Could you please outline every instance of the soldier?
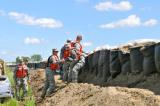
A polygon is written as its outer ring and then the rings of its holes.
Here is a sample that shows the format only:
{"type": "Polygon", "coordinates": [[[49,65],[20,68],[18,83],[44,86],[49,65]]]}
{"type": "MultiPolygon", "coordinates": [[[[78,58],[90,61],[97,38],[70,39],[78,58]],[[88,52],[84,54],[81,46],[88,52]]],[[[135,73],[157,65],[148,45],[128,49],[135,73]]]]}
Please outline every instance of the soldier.
{"type": "Polygon", "coordinates": [[[45,83],[42,93],[41,98],[39,98],[39,102],[40,101],[46,96],[49,96],[54,92],[55,88],[55,78],[54,80],[55,71],[59,69],[59,64],[64,61],[62,60],[63,61],[59,60],[58,54],[58,50],[57,49],[53,49],[52,52],[52,54],[48,59],[46,70],[45,69],[46,79],[45,83]]]}
{"type": "Polygon", "coordinates": [[[71,63],[73,59],[72,58],[71,49],[72,51],[71,40],[67,40],[67,42],[64,46],[63,48],[64,48],[62,52],[63,56],[62,54],[63,57],[61,58],[65,60],[65,61],[63,65],[63,81],[68,81],[69,72],[69,68],[70,64],[71,63]]]}
{"type": "MultiPolygon", "coordinates": [[[[71,44],[71,40],[69,39],[67,39],[66,43],[64,45],[61,49],[60,56],[61,61],[62,59],[65,60],[70,56],[70,50],[69,50],[71,46],[70,42],[71,44]]],[[[60,80],[61,78],[64,82],[66,79],[66,77],[64,79],[64,76],[66,76],[66,66],[66,61],[65,63],[60,65],[60,80]]]]}
{"type": "Polygon", "coordinates": [[[29,80],[29,71],[28,73],[29,70],[27,66],[25,64],[22,58],[20,58],[19,61],[19,63],[16,67],[14,71],[14,73],[13,77],[15,82],[16,96],[17,100],[19,100],[23,99],[23,96],[24,98],[27,94],[28,88],[28,83],[27,83],[29,80]],[[23,91],[22,96],[20,92],[22,87],[23,91]]]}
{"type": "Polygon", "coordinates": [[[70,69],[70,74],[72,74],[68,76],[71,78],[68,78],[72,80],[70,81],[74,83],[78,82],[78,72],[80,69],[81,68],[84,66],[85,62],[85,55],[83,53],[83,48],[80,42],[81,42],[82,38],[81,34],[80,36],[79,34],[76,39],[76,41],[73,46],[72,55],[75,55],[73,56],[77,58],[73,59],[74,60],[71,64],[70,69]]]}

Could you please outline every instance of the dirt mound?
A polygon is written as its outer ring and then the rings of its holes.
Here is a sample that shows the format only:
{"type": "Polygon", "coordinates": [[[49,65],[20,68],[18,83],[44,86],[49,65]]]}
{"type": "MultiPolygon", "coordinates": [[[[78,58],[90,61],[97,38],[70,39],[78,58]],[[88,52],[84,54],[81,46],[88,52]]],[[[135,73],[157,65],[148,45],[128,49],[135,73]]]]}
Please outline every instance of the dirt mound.
{"type": "MultiPolygon", "coordinates": [[[[148,90],[142,89],[133,88],[119,87],[105,87],[95,86],[92,84],[85,84],[87,83],[81,84],[83,83],[78,84],[74,84],[72,83],[67,85],[57,80],[58,77],[56,77],[57,85],[56,92],[52,97],[49,97],[45,98],[45,100],[40,103],[37,104],[37,106],[159,106],[160,104],[160,96],[157,96],[152,92],[148,90]]],[[[32,71],[31,74],[31,84],[33,91],[34,94],[36,98],[40,96],[43,85],[44,79],[44,72],[43,70],[40,70],[36,71],[32,71]]]]}

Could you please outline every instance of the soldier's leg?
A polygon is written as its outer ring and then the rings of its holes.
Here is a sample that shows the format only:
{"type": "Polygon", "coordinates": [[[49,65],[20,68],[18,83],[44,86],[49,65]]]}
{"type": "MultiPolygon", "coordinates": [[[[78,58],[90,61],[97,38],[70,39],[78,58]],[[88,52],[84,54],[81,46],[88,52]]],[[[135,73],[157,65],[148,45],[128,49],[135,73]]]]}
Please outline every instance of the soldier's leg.
{"type": "Polygon", "coordinates": [[[68,80],[68,82],[72,82],[72,73],[74,72],[72,72],[74,65],[78,62],[76,61],[72,61],[69,65],[68,80]]]}
{"type": "Polygon", "coordinates": [[[67,62],[63,64],[63,70],[64,72],[63,77],[63,81],[67,81],[68,77],[68,68],[67,70],[68,67],[67,62]]]}
{"type": "Polygon", "coordinates": [[[49,74],[48,70],[50,69],[46,68],[45,73],[45,78],[46,78],[44,86],[42,92],[41,97],[44,98],[46,94],[47,90],[49,86],[49,81],[48,76],[49,78],[49,74]]]}
{"type": "Polygon", "coordinates": [[[61,63],[60,68],[60,80],[63,80],[63,73],[64,75],[63,65],[61,63]]]}
{"type": "Polygon", "coordinates": [[[16,80],[16,86],[15,84],[16,88],[15,86],[16,90],[15,92],[16,94],[16,99],[19,100],[20,100],[20,87],[21,89],[20,84],[20,79],[18,77],[16,80]]]}
{"type": "Polygon", "coordinates": [[[23,78],[22,87],[23,91],[22,96],[22,98],[26,96],[27,96],[27,86],[28,88],[27,79],[25,78],[23,78]]]}
{"type": "Polygon", "coordinates": [[[84,62],[80,62],[80,61],[73,67],[72,72],[72,81],[73,83],[77,83],[78,81],[78,72],[80,69],[81,68],[84,66],[84,62]]]}
{"type": "Polygon", "coordinates": [[[54,74],[55,72],[49,69],[49,73],[50,73],[48,76],[49,83],[49,87],[46,93],[46,96],[48,96],[54,92],[55,87],[55,83],[54,74]]]}

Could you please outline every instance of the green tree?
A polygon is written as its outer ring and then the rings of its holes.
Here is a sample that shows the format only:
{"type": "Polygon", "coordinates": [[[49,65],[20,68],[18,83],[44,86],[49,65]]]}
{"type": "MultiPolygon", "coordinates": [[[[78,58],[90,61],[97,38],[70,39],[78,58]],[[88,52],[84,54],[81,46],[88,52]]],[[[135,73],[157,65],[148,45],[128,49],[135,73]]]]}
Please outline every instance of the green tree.
{"type": "Polygon", "coordinates": [[[20,59],[19,55],[17,58],[16,56],[16,63],[19,63],[20,59]]]}
{"type": "Polygon", "coordinates": [[[22,56],[22,58],[24,62],[28,62],[30,59],[30,57],[24,56],[22,56]]]}
{"type": "Polygon", "coordinates": [[[24,56],[20,56],[22,57],[19,56],[17,57],[16,58],[16,63],[19,63],[20,59],[21,58],[22,58],[24,62],[28,62],[30,59],[30,57],[24,56]]]}
{"type": "Polygon", "coordinates": [[[43,61],[42,60],[42,56],[39,54],[35,54],[31,56],[31,60],[35,62],[43,61]]]}

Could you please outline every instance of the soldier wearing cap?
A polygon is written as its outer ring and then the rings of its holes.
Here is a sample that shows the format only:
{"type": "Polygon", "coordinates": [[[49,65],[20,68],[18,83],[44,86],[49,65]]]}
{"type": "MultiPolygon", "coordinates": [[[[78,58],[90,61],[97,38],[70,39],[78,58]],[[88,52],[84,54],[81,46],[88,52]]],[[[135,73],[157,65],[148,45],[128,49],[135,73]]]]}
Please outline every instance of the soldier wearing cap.
{"type": "Polygon", "coordinates": [[[25,64],[22,58],[19,58],[19,63],[16,67],[14,71],[14,73],[13,77],[15,82],[16,96],[17,100],[19,100],[23,99],[23,97],[27,95],[28,87],[28,83],[27,83],[29,80],[29,71],[28,73],[29,70],[27,66],[25,64]],[[23,91],[22,96],[20,92],[22,87],[23,91]]]}
{"type": "Polygon", "coordinates": [[[56,49],[52,49],[52,54],[53,55],[49,56],[47,63],[47,66],[45,70],[46,78],[44,86],[41,97],[42,100],[45,96],[49,96],[54,92],[55,88],[55,78],[54,80],[55,71],[59,69],[59,64],[63,61],[59,60],[58,54],[58,50],[56,49]]]}

